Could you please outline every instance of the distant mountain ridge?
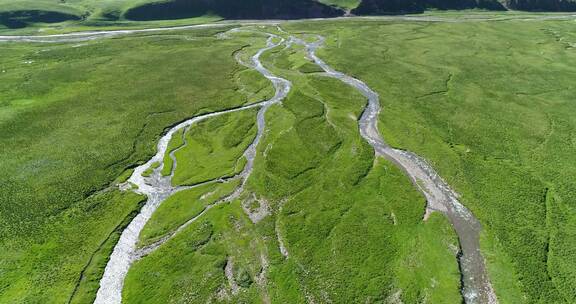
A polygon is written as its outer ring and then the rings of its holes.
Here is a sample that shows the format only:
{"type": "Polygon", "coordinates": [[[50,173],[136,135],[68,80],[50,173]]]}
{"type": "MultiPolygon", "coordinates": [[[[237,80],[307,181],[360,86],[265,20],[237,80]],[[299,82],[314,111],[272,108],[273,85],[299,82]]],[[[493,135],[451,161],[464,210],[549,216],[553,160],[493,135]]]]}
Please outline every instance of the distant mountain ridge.
{"type": "Polygon", "coordinates": [[[555,12],[560,11],[576,11],[576,1],[570,0],[422,0],[360,0],[357,7],[348,11],[338,6],[339,0],[331,0],[332,5],[325,4],[317,0],[245,0],[241,1],[233,0],[170,0],[168,1],[156,1],[133,7],[125,12],[124,17],[131,20],[150,20],[180,18],[199,16],[207,13],[211,13],[227,19],[295,19],[304,18],[335,17],[350,13],[357,15],[371,15],[417,13],[432,9],[445,10],[456,10],[469,9],[504,10],[547,11],[555,12]]]}
{"type": "Polygon", "coordinates": [[[429,9],[450,10],[475,9],[498,10],[544,11],[553,12],[563,12],[576,11],[576,1],[568,0],[504,0],[500,1],[496,0],[362,0],[359,6],[352,11],[353,14],[362,15],[394,14],[401,13],[419,13],[429,9]]]}
{"type": "Polygon", "coordinates": [[[147,20],[181,19],[209,15],[216,16],[226,19],[281,19],[326,18],[347,15],[381,15],[419,13],[432,9],[445,10],[479,9],[498,10],[549,11],[549,12],[576,11],[576,0],[118,0],[112,1],[80,0],[0,0],[0,26],[11,28],[24,27],[33,23],[54,23],[71,20],[107,21],[128,20],[142,21],[147,20]]]}
{"type": "Polygon", "coordinates": [[[362,15],[398,14],[399,13],[420,13],[430,9],[449,10],[475,9],[498,10],[506,10],[506,6],[502,3],[496,0],[362,0],[359,6],[352,11],[353,14],[362,15]]]}
{"type": "Polygon", "coordinates": [[[135,20],[152,20],[190,17],[201,16],[210,13],[228,19],[286,19],[303,18],[334,17],[342,15],[342,10],[333,6],[329,6],[313,0],[244,0],[240,1],[236,0],[172,0],[170,1],[163,1],[153,2],[131,8],[124,15],[126,19],[135,20]]]}

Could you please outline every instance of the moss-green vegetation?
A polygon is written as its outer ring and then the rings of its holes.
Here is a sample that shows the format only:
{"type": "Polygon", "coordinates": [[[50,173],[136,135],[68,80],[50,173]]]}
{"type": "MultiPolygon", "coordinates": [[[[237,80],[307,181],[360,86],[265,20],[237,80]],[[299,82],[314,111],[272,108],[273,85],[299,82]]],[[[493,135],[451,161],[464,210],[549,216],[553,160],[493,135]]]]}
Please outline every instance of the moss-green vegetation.
{"type": "Polygon", "coordinates": [[[229,177],[241,171],[245,163],[241,160],[243,153],[252,142],[256,134],[256,110],[248,110],[207,119],[192,126],[185,135],[187,144],[176,152],[177,165],[172,182],[176,185],[192,185],[222,177],[229,177]]]}
{"type": "Polygon", "coordinates": [[[151,166],[142,173],[142,176],[147,177],[151,176],[155,169],[157,169],[160,165],[160,163],[158,162],[154,162],[151,166]]]}
{"type": "Polygon", "coordinates": [[[348,22],[294,25],[291,30],[321,32],[328,37],[328,46],[319,54],[334,66],[365,81],[380,94],[383,106],[380,127],[385,139],[392,145],[414,151],[428,159],[445,179],[462,195],[462,200],[482,222],[485,232],[482,244],[496,292],[503,302],[559,303],[576,301],[576,250],[576,211],[575,206],[576,142],[573,135],[576,128],[574,96],[572,77],[576,71],[575,37],[572,21],[505,21],[469,23],[370,23],[348,22]]]}
{"type": "Polygon", "coordinates": [[[125,182],[130,178],[133,173],[134,169],[130,168],[121,173],[114,181],[113,184],[120,184],[125,182]]]}
{"type": "Polygon", "coordinates": [[[142,246],[146,246],[156,241],[167,233],[176,229],[190,219],[201,213],[208,205],[212,204],[235,190],[239,185],[239,180],[237,179],[221,184],[210,184],[176,193],[164,202],[154,214],[153,218],[149,221],[143,230],[140,237],[142,246]]]}
{"type": "MultiPolygon", "coordinates": [[[[0,298],[3,303],[34,303],[65,302],[75,294],[80,298],[89,298],[95,294],[95,287],[113,245],[113,240],[125,224],[138,210],[142,197],[131,194],[122,194],[117,191],[106,191],[91,196],[53,216],[41,226],[35,227],[34,231],[19,231],[18,234],[2,235],[0,266],[2,270],[0,298]]],[[[30,229],[29,226],[22,225],[22,229],[30,229]]],[[[28,210],[22,209],[23,214],[28,210]]]]}
{"type": "MultiPolygon", "coordinates": [[[[93,303],[96,296],[96,293],[100,285],[100,280],[110,256],[123,231],[129,224],[132,219],[136,216],[140,208],[136,208],[130,213],[124,219],[114,230],[89,259],[88,263],[82,271],[79,279],[69,301],[71,303],[84,303],[88,304],[93,303]]],[[[140,199],[140,205],[144,204],[146,198],[142,197],[140,199]]]]}
{"type": "Polygon", "coordinates": [[[238,76],[237,80],[239,89],[238,93],[245,95],[247,99],[247,103],[255,103],[261,101],[270,99],[274,94],[274,90],[272,86],[267,85],[269,81],[265,78],[262,77],[260,73],[254,70],[250,69],[237,74],[238,76]]]}
{"type": "MultiPolygon", "coordinates": [[[[396,274],[398,282],[398,289],[402,291],[402,298],[405,303],[421,303],[426,301],[430,303],[456,303],[461,302],[459,291],[460,285],[453,278],[460,276],[459,271],[453,260],[445,258],[457,256],[458,248],[458,241],[447,219],[439,213],[433,213],[427,221],[413,229],[405,232],[414,234],[415,236],[399,234],[398,243],[403,256],[396,266],[396,274]]],[[[393,221],[398,220],[393,217],[393,221]]]]}
{"type": "Polygon", "coordinates": [[[103,190],[113,183],[125,180],[132,171],[127,169],[150,158],[155,151],[158,139],[166,127],[199,113],[236,107],[246,102],[247,97],[237,94],[237,74],[246,69],[236,63],[232,54],[247,43],[243,39],[221,40],[214,38],[216,30],[194,30],[168,34],[140,35],[118,39],[66,44],[3,43],[0,49],[0,136],[0,169],[3,173],[0,181],[0,303],[64,303],[70,298],[84,268],[90,286],[78,288],[79,292],[92,292],[98,274],[112,242],[103,244],[123,220],[138,207],[139,196],[103,190]]]}

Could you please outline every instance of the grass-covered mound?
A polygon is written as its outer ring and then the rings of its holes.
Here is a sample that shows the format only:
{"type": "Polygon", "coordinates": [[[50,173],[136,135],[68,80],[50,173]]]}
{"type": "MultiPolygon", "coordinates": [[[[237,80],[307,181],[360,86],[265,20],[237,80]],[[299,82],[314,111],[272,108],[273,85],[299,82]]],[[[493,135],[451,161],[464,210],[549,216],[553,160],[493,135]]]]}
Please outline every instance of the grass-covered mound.
{"type": "Polygon", "coordinates": [[[82,19],[83,12],[71,6],[65,5],[51,5],[47,3],[38,3],[30,1],[21,2],[5,2],[7,3],[0,2],[0,26],[4,26],[10,28],[21,28],[36,23],[57,23],[67,21],[77,21],[82,19]]]}
{"type": "Polygon", "coordinates": [[[242,171],[246,160],[242,155],[255,138],[256,134],[256,110],[224,115],[206,120],[194,125],[184,136],[186,144],[175,153],[177,164],[172,181],[173,185],[193,185],[223,177],[230,177],[242,171]]]}

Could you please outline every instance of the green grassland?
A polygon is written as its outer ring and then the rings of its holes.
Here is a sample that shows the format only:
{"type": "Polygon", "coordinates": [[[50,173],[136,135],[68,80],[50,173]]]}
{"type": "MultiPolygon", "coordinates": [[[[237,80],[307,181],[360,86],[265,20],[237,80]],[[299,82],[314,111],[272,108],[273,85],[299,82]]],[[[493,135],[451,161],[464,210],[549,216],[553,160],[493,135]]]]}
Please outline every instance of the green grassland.
{"type": "Polygon", "coordinates": [[[316,24],[303,23],[287,27],[294,31],[320,32],[328,37],[328,45],[320,53],[330,64],[365,81],[380,94],[383,107],[379,125],[385,139],[394,146],[414,151],[428,159],[445,179],[462,195],[462,200],[481,221],[484,227],[482,246],[496,292],[503,303],[573,303],[576,299],[576,249],[576,197],[574,176],[576,172],[575,104],[572,77],[576,71],[576,39],[573,21],[498,22],[454,23],[427,23],[347,22],[316,24]]]}
{"type": "Polygon", "coordinates": [[[0,156],[0,185],[0,303],[61,303],[73,298],[73,302],[90,302],[109,254],[124,224],[139,208],[142,197],[112,189],[113,181],[125,179],[131,172],[130,168],[148,159],[155,151],[157,141],[166,128],[195,114],[235,107],[247,103],[254,92],[241,93],[237,77],[247,69],[237,64],[232,55],[251,42],[247,39],[223,40],[215,38],[217,30],[197,30],[163,35],[143,35],[80,43],[58,44],[3,43],[0,49],[0,156]]]}
{"type": "MultiPolygon", "coordinates": [[[[177,237],[146,258],[135,263],[125,282],[124,295],[124,303],[165,303],[169,302],[200,303],[215,299],[219,286],[223,284],[225,279],[223,269],[226,263],[227,254],[226,249],[238,247],[251,249],[260,245],[257,240],[251,239],[251,233],[254,228],[247,225],[246,219],[242,215],[242,209],[230,205],[226,205],[208,214],[200,221],[190,226],[177,237]]],[[[236,261],[236,267],[242,267],[245,271],[256,273],[259,265],[253,255],[249,255],[250,251],[236,261]]],[[[244,292],[239,296],[246,303],[254,302],[255,294],[253,284],[250,291],[244,292]]],[[[257,251],[258,247],[252,250],[257,251]]]]}
{"type": "Polygon", "coordinates": [[[256,134],[256,110],[228,114],[202,121],[192,127],[185,135],[186,145],[175,153],[177,164],[172,183],[176,185],[193,185],[223,177],[229,177],[241,171],[244,165],[242,154],[252,142],[256,134]]]}
{"type": "MultiPolygon", "coordinates": [[[[237,82],[240,89],[239,91],[247,95],[248,99],[247,103],[254,103],[269,99],[274,96],[274,91],[273,87],[269,85],[269,81],[261,76],[257,71],[250,69],[238,73],[237,82]]],[[[249,62],[248,58],[244,58],[245,62],[249,62]]],[[[253,46],[246,49],[251,49],[255,47],[253,46]]]]}
{"type": "Polygon", "coordinates": [[[155,213],[154,217],[145,227],[140,236],[141,241],[139,245],[145,246],[153,243],[170,232],[182,225],[187,221],[201,213],[207,206],[232,193],[239,185],[239,180],[237,179],[225,183],[204,185],[200,187],[176,193],[164,202],[155,213]]]}
{"type": "MultiPolygon", "coordinates": [[[[299,303],[308,301],[342,303],[381,302],[398,298],[408,303],[429,299],[436,302],[460,302],[459,275],[456,260],[457,239],[446,219],[437,214],[423,223],[424,201],[400,171],[382,159],[374,159],[372,148],[360,138],[356,121],[366,101],[352,89],[334,80],[293,69],[304,64],[302,51],[285,50],[264,54],[266,65],[276,73],[289,78],[294,84],[294,90],[282,105],[273,106],[267,114],[268,131],[261,143],[248,189],[240,199],[210,210],[201,218],[153,253],[134,264],[128,275],[124,291],[124,302],[129,303],[206,302],[255,303],[269,301],[273,303],[299,303]],[[271,214],[254,224],[240,207],[249,203],[261,208],[263,200],[268,202],[271,214]],[[237,293],[232,290],[224,269],[229,261],[233,262],[233,281],[240,287],[237,293]],[[287,258],[280,254],[278,232],[290,254],[287,258]]],[[[169,200],[153,216],[146,229],[152,231],[170,227],[171,231],[203,209],[206,203],[201,194],[213,192],[211,185],[207,190],[199,188],[182,199],[169,200]]],[[[192,128],[190,137],[203,136],[192,128]]],[[[188,161],[194,163],[193,159],[179,158],[179,164],[188,161]]],[[[141,239],[145,244],[148,238],[145,233],[141,239]]],[[[241,119],[237,113],[230,116],[241,119]]]]}

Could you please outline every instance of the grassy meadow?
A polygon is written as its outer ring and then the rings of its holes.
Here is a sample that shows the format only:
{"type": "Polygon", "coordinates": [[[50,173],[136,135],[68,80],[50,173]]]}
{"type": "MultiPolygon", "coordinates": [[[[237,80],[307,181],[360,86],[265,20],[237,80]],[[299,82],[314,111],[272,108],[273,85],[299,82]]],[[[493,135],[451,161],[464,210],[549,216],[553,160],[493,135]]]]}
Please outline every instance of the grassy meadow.
{"type": "Polygon", "coordinates": [[[572,79],[576,69],[576,38],[573,21],[502,21],[498,22],[436,23],[347,22],[316,24],[302,23],[286,27],[293,31],[320,33],[328,37],[327,45],[319,55],[339,69],[363,80],[380,94],[383,108],[379,126],[386,140],[393,146],[414,151],[429,160],[439,172],[462,196],[462,201],[483,223],[482,247],[494,287],[502,303],[573,303],[576,299],[576,249],[576,197],[574,177],[576,173],[576,121],[573,114],[576,108],[572,79]]]}

